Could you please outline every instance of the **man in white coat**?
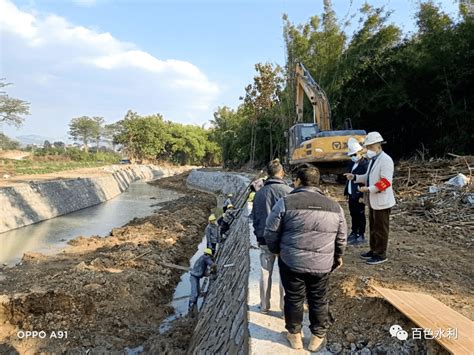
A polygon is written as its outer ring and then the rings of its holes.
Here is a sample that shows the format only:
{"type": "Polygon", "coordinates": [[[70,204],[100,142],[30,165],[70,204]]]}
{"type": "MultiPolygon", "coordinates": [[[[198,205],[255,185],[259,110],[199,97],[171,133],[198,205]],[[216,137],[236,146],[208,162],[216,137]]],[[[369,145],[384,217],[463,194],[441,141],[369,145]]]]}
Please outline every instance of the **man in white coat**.
{"type": "Polygon", "coordinates": [[[387,252],[389,233],[389,220],[391,208],[395,205],[395,198],[392,186],[393,175],[394,171],[394,163],[390,156],[382,151],[382,144],[385,143],[379,132],[369,132],[365,138],[364,145],[367,149],[367,156],[370,160],[369,166],[366,174],[362,175],[356,175],[351,173],[345,174],[348,180],[355,180],[356,183],[363,183],[365,186],[359,188],[360,191],[368,194],[369,216],[370,240],[370,251],[361,254],[361,258],[366,260],[366,263],[372,265],[380,264],[387,261],[387,252]]]}

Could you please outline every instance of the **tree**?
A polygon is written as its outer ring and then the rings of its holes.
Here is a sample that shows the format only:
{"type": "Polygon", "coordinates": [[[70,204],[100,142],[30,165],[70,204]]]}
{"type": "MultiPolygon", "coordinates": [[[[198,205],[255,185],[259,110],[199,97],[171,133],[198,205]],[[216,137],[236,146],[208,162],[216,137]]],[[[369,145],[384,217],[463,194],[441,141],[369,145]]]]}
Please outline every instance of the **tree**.
{"type": "Polygon", "coordinates": [[[154,160],[162,153],[165,147],[165,143],[169,137],[162,116],[158,114],[150,116],[140,117],[136,112],[128,111],[124,119],[120,123],[120,130],[114,139],[115,142],[123,145],[125,151],[131,160],[154,160]]]}
{"type": "MultiPolygon", "coordinates": [[[[29,115],[29,108],[30,104],[27,102],[19,99],[13,98],[8,96],[5,91],[0,91],[0,123],[3,122],[19,127],[23,122],[25,118],[20,116],[25,115],[29,115]]],[[[0,89],[5,87],[11,85],[11,83],[6,83],[4,79],[0,79],[0,89]]]]}
{"type": "Polygon", "coordinates": [[[88,151],[88,145],[91,140],[97,140],[98,135],[100,138],[100,124],[97,118],[93,118],[86,116],[82,116],[80,117],[72,119],[69,125],[69,135],[72,137],[74,141],[82,141],[85,147],[86,151],[88,151]]]}
{"type": "Polygon", "coordinates": [[[103,127],[105,122],[103,117],[94,116],[92,118],[96,124],[94,134],[94,136],[96,144],[97,152],[99,149],[100,141],[102,137],[103,131],[103,127]]]}
{"type": "Polygon", "coordinates": [[[115,144],[114,138],[120,131],[121,128],[120,123],[117,122],[115,123],[105,125],[102,129],[102,138],[111,145],[113,151],[114,150],[115,152],[115,148],[116,142],[115,144]]]}
{"type": "Polygon", "coordinates": [[[46,149],[50,149],[51,147],[51,142],[50,144],[49,140],[45,140],[43,144],[43,148],[46,149]]]}
{"type": "Polygon", "coordinates": [[[53,146],[56,148],[65,149],[66,146],[64,142],[60,141],[57,141],[53,143],[53,146]]]}
{"type": "MultiPolygon", "coordinates": [[[[250,144],[250,166],[253,167],[255,160],[255,156],[257,140],[257,127],[258,119],[264,116],[278,103],[283,81],[281,75],[281,68],[278,66],[275,67],[268,63],[256,63],[255,68],[257,74],[254,78],[254,82],[245,88],[246,93],[244,99],[244,107],[249,113],[251,129],[252,130],[250,144]]],[[[274,121],[270,118],[267,129],[269,133],[270,149],[269,155],[271,160],[273,152],[272,130],[274,121]]]]}
{"type": "Polygon", "coordinates": [[[9,150],[19,149],[20,147],[20,143],[17,141],[13,140],[7,136],[2,133],[0,133],[0,149],[9,150]]]}

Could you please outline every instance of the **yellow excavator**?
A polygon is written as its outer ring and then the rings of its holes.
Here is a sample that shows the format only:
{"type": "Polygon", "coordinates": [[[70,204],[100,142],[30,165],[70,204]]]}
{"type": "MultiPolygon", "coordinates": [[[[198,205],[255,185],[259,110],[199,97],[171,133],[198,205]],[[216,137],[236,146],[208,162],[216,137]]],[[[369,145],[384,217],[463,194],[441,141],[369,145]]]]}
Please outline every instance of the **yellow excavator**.
{"type": "Polygon", "coordinates": [[[292,126],[285,134],[287,141],[287,162],[291,171],[301,166],[316,166],[322,174],[341,174],[346,172],[347,164],[350,159],[347,155],[348,149],[347,143],[349,138],[353,137],[362,143],[366,134],[365,130],[353,130],[349,119],[345,123],[350,125],[349,129],[343,130],[332,130],[330,106],[325,92],[311,76],[308,70],[301,63],[297,63],[295,71],[296,77],[296,101],[297,123],[292,126]],[[313,123],[303,123],[303,110],[304,94],[308,97],[313,107],[313,123]]]}

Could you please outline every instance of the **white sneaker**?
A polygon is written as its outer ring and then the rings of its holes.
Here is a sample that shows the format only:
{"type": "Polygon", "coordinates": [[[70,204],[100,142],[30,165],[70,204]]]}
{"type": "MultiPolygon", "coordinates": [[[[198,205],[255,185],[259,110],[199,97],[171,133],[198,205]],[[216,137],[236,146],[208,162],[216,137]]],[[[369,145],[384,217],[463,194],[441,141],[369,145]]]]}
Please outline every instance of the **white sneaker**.
{"type": "Polygon", "coordinates": [[[302,349],[303,347],[303,345],[301,333],[299,333],[293,334],[288,332],[287,334],[287,338],[290,344],[293,349],[302,349]]]}
{"type": "Polygon", "coordinates": [[[308,348],[309,351],[314,352],[320,351],[326,344],[326,337],[321,338],[312,334],[308,348]]]}

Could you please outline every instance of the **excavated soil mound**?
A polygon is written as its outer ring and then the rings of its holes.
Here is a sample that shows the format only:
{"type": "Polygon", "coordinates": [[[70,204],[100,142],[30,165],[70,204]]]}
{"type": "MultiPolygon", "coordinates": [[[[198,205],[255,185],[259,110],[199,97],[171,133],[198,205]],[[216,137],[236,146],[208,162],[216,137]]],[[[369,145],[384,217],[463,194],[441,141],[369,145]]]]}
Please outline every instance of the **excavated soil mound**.
{"type": "Polygon", "coordinates": [[[163,188],[179,187],[179,191],[189,193],[186,197],[160,204],[161,209],[149,217],[135,219],[125,226],[113,229],[108,237],[79,237],[70,242],[70,246],[60,254],[49,256],[36,253],[26,253],[20,265],[3,270],[6,279],[0,284],[0,353],[17,351],[23,353],[54,352],[83,353],[91,349],[94,353],[115,352],[141,345],[157,334],[161,321],[173,311],[169,302],[182,272],[165,267],[160,263],[170,263],[186,265],[201,240],[209,212],[215,204],[215,196],[185,189],[185,174],[176,177],[166,178],[152,183],[163,188]],[[43,338],[19,339],[24,331],[44,331],[47,335],[43,338]],[[59,331],[67,332],[67,338],[62,333],[62,339],[58,339],[59,331]]]}

